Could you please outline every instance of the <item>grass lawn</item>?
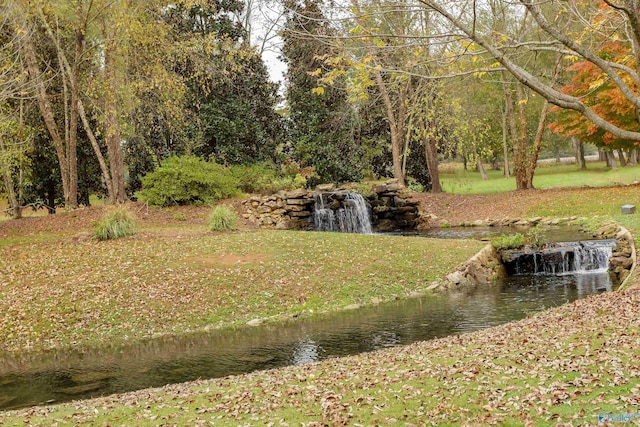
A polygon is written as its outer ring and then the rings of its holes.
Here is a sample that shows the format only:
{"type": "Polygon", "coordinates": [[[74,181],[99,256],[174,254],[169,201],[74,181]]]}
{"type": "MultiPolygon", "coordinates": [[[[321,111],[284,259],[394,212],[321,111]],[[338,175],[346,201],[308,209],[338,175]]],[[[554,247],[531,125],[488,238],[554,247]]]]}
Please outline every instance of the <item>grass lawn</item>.
{"type": "MultiPolygon", "coordinates": [[[[587,170],[583,171],[578,169],[576,165],[559,164],[539,165],[536,170],[534,177],[534,186],[539,189],[543,189],[563,187],[581,187],[585,186],[596,187],[630,184],[636,181],[640,181],[640,166],[629,166],[612,170],[607,169],[604,162],[589,162],[587,170]]],[[[499,193],[516,189],[515,178],[505,179],[501,171],[487,170],[488,180],[483,181],[477,171],[463,171],[459,164],[445,164],[440,175],[442,185],[445,192],[460,194],[476,194],[499,193]]]]}
{"type": "Polygon", "coordinates": [[[133,237],[113,241],[74,243],[71,238],[56,238],[48,234],[34,236],[25,240],[11,239],[0,242],[0,348],[6,351],[21,351],[73,345],[78,346],[144,338],[160,334],[178,334],[186,331],[235,325],[257,318],[336,310],[352,304],[370,304],[372,299],[383,300],[424,292],[433,281],[443,277],[478,251],[484,244],[476,241],[448,241],[390,236],[274,231],[251,231],[221,234],[206,232],[203,226],[149,227],[133,237]]]}

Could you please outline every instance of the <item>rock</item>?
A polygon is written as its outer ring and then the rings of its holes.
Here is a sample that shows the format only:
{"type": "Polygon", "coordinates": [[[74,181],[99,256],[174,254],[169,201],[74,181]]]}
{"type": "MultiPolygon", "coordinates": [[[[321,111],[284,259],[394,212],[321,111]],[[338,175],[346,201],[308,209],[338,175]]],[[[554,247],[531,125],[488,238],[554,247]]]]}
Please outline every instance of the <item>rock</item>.
{"type": "Polygon", "coordinates": [[[60,391],[65,394],[75,396],[73,395],[78,395],[97,390],[101,388],[101,382],[95,382],[93,383],[85,384],[61,389],[60,391]]]}
{"type": "Polygon", "coordinates": [[[394,202],[395,206],[399,207],[403,207],[408,205],[407,200],[404,199],[396,196],[393,200],[394,200],[394,202]]]}
{"type": "Polygon", "coordinates": [[[305,210],[305,206],[303,205],[287,205],[285,208],[286,211],[291,212],[297,212],[305,210]]]}
{"type": "Polygon", "coordinates": [[[397,191],[401,189],[400,185],[396,183],[392,184],[389,184],[387,187],[389,192],[393,192],[397,191]]]}
{"type": "Polygon", "coordinates": [[[274,222],[272,218],[268,216],[263,216],[265,217],[260,217],[259,222],[263,225],[270,226],[274,224],[274,222]]]}
{"type": "Polygon", "coordinates": [[[297,217],[299,218],[310,217],[312,214],[312,212],[308,211],[293,211],[289,214],[293,217],[297,217]]]}
{"type": "Polygon", "coordinates": [[[297,198],[288,198],[286,203],[288,204],[286,205],[305,205],[309,203],[310,205],[311,201],[307,199],[297,198]]]}
{"type": "Polygon", "coordinates": [[[288,223],[286,220],[282,220],[278,222],[277,223],[275,227],[276,230],[285,230],[289,229],[288,223]]]}
{"type": "Polygon", "coordinates": [[[379,205],[374,207],[373,206],[373,211],[378,214],[384,213],[388,211],[389,211],[390,208],[384,205],[379,205]]]}
{"type": "Polygon", "coordinates": [[[305,189],[296,189],[298,190],[293,190],[286,193],[286,198],[289,199],[297,199],[304,198],[308,196],[308,191],[305,189]]]}
{"type": "Polygon", "coordinates": [[[93,235],[91,233],[87,232],[78,232],[72,239],[73,243],[77,243],[90,241],[93,239],[93,235]]]}
{"type": "Polygon", "coordinates": [[[381,303],[381,299],[377,297],[375,297],[371,299],[371,304],[376,305],[380,304],[381,303]]]}
{"type": "Polygon", "coordinates": [[[442,285],[440,284],[441,283],[435,282],[433,283],[427,287],[427,290],[431,291],[436,289],[440,287],[442,285]]]}
{"type": "Polygon", "coordinates": [[[613,266],[621,266],[626,269],[630,268],[633,264],[633,260],[629,257],[617,256],[619,257],[614,257],[610,259],[610,264],[613,266]]]}
{"type": "Polygon", "coordinates": [[[373,190],[374,190],[375,193],[384,193],[388,192],[388,187],[385,185],[376,185],[373,190]]]}
{"type": "Polygon", "coordinates": [[[361,305],[359,304],[351,304],[349,305],[344,307],[345,310],[355,310],[361,308],[361,305]]]}
{"type": "Polygon", "coordinates": [[[390,232],[395,230],[395,228],[394,223],[390,220],[388,219],[379,220],[375,227],[377,231],[382,232],[390,232]]]}
{"type": "Polygon", "coordinates": [[[264,323],[264,319],[257,318],[249,321],[247,323],[248,326],[258,326],[264,323]]]}
{"type": "Polygon", "coordinates": [[[331,183],[329,184],[321,184],[316,186],[316,191],[324,192],[328,192],[335,191],[336,187],[335,184],[331,183]]]}
{"type": "Polygon", "coordinates": [[[258,214],[262,214],[269,213],[273,210],[270,207],[262,205],[263,206],[259,206],[256,210],[258,214]]]}

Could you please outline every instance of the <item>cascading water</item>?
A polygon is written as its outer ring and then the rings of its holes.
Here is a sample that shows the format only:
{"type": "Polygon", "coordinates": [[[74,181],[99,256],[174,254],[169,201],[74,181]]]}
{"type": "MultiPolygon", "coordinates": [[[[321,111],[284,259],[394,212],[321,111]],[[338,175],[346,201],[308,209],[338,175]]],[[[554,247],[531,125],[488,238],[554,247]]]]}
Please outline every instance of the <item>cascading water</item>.
{"type": "Polygon", "coordinates": [[[367,205],[363,196],[355,192],[343,191],[336,191],[338,192],[324,193],[319,192],[314,194],[315,203],[314,218],[314,226],[316,231],[327,231],[357,233],[368,234],[372,233],[372,228],[369,211],[367,205]]]}
{"type": "Polygon", "coordinates": [[[607,272],[609,265],[609,260],[616,244],[616,240],[595,240],[591,241],[564,242],[557,243],[555,247],[549,248],[539,251],[523,251],[504,264],[510,274],[549,274],[554,275],[607,272]]]}

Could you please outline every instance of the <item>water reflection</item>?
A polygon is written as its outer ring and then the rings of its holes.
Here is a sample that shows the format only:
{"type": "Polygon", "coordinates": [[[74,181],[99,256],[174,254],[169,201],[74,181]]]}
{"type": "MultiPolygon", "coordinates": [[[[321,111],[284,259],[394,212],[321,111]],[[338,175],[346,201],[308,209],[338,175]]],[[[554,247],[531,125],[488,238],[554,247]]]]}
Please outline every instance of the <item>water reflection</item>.
{"type": "Polygon", "coordinates": [[[557,276],[515,276],[466,294],[453,294],[401,301],[335,314],[254,327],[245,327],[211,333],[156,339],[118,348],[91,349],[80,351],[54,351],[39,355],[33,354],[16,355],[0,360],[0,407],[8,408],[91,397],[202,378],[212,378],[289,365],[309,363],[327,358],[358,353],[490,327],[522,318],[533,312],[560,305],[612,287],[607,273],[557,276]]]}

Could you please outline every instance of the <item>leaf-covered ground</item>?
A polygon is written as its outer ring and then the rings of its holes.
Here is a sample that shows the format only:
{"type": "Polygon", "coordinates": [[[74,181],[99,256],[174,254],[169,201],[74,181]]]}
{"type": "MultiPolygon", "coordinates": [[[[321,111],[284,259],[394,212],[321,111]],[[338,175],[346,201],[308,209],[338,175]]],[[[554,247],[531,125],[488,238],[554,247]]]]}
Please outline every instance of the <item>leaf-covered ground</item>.
{"type": "Polygon", "coordinates": [[[628,291],[594,296],[506,325],[469,334],[413,344],[409,346],[300,366],[214,380],[175,385],[49,407],[43,407],[0,413],[0,422],[7,425],[184,426],[250,426],[283,425],[295,426],[386,425],[597,425],[599,416],[621,417],[623,413],[636,414],[640,405],[640,291],[628,291]]]}

